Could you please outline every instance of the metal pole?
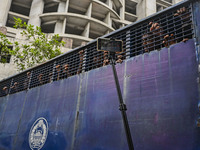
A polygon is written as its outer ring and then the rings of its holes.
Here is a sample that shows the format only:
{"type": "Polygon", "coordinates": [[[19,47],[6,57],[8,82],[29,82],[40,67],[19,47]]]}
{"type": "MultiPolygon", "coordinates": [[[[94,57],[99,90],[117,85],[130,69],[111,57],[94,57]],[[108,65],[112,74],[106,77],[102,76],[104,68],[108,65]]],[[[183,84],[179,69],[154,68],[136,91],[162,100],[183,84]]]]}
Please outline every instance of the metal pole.
{"type": "Polygon", "coordinates": [[[114,54],[110,53],[110,59],[112,67],[114,77],[117,91],[120,105],[119,104],[119,109],[121,112],[123,120],[123,122],[126,134],[128,144],[129,148],[129,150],[134,150],[134,148],[133,144],[130,130],[128,121],[126,111],[127,109],[125,104],[124,104],[122,96],[120,87],[117,74],[115,66],[115,52],[114,54]]]}

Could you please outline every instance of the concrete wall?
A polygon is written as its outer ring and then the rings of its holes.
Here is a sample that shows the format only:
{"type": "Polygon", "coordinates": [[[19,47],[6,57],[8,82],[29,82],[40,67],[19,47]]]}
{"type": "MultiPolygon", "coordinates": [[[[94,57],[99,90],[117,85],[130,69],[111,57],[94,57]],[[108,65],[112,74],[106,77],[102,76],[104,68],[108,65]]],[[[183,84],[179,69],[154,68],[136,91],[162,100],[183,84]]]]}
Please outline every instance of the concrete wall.
{"type": "MultiPolygon", "coordinates": [[[[10,76],[15,74],[19,72],[17,69],[17,68],[16,64],[15,64],[13,59],[11,55],[10,63],[6,63],[4,64],[0,63],[0,80],[7,78],[10,76]]],[[[7,35],[9,35],[8,40],[12,42],[12,43],[17,42],[18,42],[22,44],[26,44],[30,42],[28,41],[27,41],[25,37],[21,35],[22,30],[21,29],[15,30],[17,29],[7,28],[8,30],[7,35]],[[14,37],[16,38],[12,38],[12,36],[14,37]]]]}
{"type": "Polygon", "coordinates": [[[5,26],[6,24],[7,18],[11,3],[12,0],[0,0],[0,5],[1,3],[0,8],[0,26],[5,26]]]}

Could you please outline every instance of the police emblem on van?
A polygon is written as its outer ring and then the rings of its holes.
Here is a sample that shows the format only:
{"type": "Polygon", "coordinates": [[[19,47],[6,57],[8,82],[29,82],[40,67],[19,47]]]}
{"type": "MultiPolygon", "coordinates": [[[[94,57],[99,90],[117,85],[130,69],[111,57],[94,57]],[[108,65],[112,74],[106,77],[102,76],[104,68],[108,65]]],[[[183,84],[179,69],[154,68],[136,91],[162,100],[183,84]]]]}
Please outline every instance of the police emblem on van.
{"type": "Polygon", "coordinates": [[[32,150],[40,150],[43,146],[44,145],[47,138],[48,132],[48,123],[46,119],[42,117],[41,117],[37,119],[33,124],[29,133],[29,145],[32,150]]]}

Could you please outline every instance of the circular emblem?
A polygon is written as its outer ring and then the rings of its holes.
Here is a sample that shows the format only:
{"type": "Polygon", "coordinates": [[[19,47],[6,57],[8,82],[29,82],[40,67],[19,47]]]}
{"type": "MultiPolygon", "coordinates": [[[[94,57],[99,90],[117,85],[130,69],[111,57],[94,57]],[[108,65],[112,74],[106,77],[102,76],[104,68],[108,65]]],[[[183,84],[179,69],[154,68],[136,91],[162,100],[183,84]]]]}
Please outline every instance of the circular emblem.
{"type": "Polygon", "coordinates": [[[29,134],[29,145],[32,150],[40,150],[43,146],[44,145],[47,138],[48,132],[48,124],[46,119],[42,117],[41,117],[37,119],[32,126],[30,131],[29,134]]]}

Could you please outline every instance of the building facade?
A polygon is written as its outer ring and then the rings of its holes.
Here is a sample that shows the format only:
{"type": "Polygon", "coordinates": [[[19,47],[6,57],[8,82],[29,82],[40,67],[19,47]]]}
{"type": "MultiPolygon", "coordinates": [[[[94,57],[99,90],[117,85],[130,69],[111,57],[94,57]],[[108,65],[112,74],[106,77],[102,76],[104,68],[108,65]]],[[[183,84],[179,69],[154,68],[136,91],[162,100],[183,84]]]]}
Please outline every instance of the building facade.
{"type": "MultiPolygon", "coordinates": [[[[24,21],[30,24],[41,27],[43,32],[49,34],[53,34],[55,33],[61,36],[62,40],[66,42],[65,46],[63,49],[64,52],[68,50],[84,44],[96,38],[106,34],[129,24],[150,15],[170,6],[181,1],[182,0],[0,0],[0,26],[3,26],[7,28],[7,37],[11,38],[11,40],[21,40],[21,36],[19,33],[19,31],[13,28],[14,22],[14,18],[12,17],[20,18],[24,21]]],[[[13,74],[17,71],[12,66],[12,61],[8,64],[4,65],[0,63],[0,79],[5,78],[12,74],[13,74]]]]}

